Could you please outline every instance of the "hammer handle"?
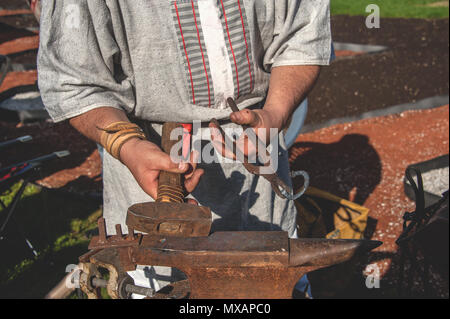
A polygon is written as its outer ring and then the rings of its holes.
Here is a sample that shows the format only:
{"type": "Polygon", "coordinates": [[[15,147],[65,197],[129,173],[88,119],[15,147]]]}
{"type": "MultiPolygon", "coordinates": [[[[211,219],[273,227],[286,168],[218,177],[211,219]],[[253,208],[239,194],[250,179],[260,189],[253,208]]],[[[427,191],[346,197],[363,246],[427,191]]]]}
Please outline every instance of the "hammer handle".
{"type": "MultiPolygon", "coordinates": [[[[159,176],[158,193],[157,202],[174,202],[183,203],[184,201],[183,178],[182,174],[161,171],[159,176]]],[[[182,125],[178,123],[168,122],[163,125],[162,134],[162,140],[161,145],[163,151],[170,155],[171,150],[174,145],[178,143],[182,139],[182,135],[176,140],[171,140],[170,137],[172,131],[177,128],[182,130],[182,125]]]]}

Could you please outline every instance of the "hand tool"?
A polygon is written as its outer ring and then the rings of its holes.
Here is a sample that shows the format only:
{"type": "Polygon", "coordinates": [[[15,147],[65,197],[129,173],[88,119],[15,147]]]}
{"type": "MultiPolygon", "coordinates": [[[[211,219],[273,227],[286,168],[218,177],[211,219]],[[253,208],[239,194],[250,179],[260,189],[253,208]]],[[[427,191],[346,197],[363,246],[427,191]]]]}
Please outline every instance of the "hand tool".
{"type": "Polygon", "coordinates": [[[19,143],[24,143],[28,142],[32,140],[32,137],[28,135],[20,137],[19,137],[15,139],[6,141],[0,143],[0,149],[12,146],[19,143]]]}
{"type": "MultiPolygon", "coordinates": [[[[291,172],[291,177],[294,178],[302,175],[304,181],[303,185],[295,195],[293,189],[286,184],[275,172],[271,174],[265,174],[261,173],[261,167],[250,163],[247,156],[243,155],[241,150],[236,145],[236,141],[227,136],[216,119],[212,119],[211,121],[219,130],[225,141],[225,145],[231,147],[236,151],[232,151],[237,158],[243,159],[243,166],[251,173],[255,175],[261,176],[271,183],[273,191],[280,197],[291,200],[295,200],[301,197],[305,192],[309,186],[309,181],[310,179],[308,173],[304,171],[295,171],[291,172]]],[[[249,135],[250,140],[256,142],[259,150],[265,149],[264,144],[255,133],[253,130],[249,130],[250,127],[246,125],[242,125],[245,133],[249,135]]],[[[240,111],[232,97],[227,100],[229,106],[233,112],[238,112],[240,111]]],[[[266,149],[266,156],[270,157],[266,149]]]]}
{"type": "MultiPolygon", "coordinates": [[[[28,184],[45,163],[52,160],[70,155],[70,151],[60,151],[16,164],[0,169],[0,194],[11,187],[15,183],[22,179],[23,181],[19,189],[16,193],[11,203],[7,207],[0,199],[0,205],[5,212],[5,216],[0,216],[1,221],[0,232],[0,241],[4,240],[3,234],[11,219],[16,225],[16,227],[34,256],[37,256],[37,253],[30,241],[25,235],[20,226],[14,221],[14,217],[13,215],[20,200],[28,184]]],[[[14,140],[6,142],[1,146],[5,147],[13,145],[16,143],[31,141],[31,136],[25,136],[14,140]]]]}
{"type": "MultiPolygon", "coordinates": [[[[183,175],[179,174],[161,171],[159,178],[158,191],[158,196],[155,203],[143,203],[134,205],[129,208],[126,223],[130,228],[149,234],[157,234],[175,236],[193,237],[200,236],[207,236],[210,232],[212,221],[210,208],[184,203],[183,175]]],[[[182,137],[183,131],[182,125],[177,123],[164,123],[162,133],[162,148],[169,156],[173,147],[179,143],[182,137]],[[170,140],[171,134],[175,129],[179,129],[179,140],[170,140]]]]}

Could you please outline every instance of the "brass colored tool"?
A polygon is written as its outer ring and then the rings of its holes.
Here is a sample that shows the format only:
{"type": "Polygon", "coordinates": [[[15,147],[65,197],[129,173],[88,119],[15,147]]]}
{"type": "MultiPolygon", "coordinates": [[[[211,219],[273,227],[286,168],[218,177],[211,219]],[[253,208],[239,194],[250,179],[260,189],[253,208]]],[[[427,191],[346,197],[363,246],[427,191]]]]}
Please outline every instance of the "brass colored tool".
{"type": "MultiPolygon", "coordinates": [[[[211,228],[212,220],[210,208],[188,204],[184,202],[183,175],[164,171],[161,171],[159,178],[158,195],[156,202],[142,203],[131,206],[128,211],[126,223],[134,229],[145,233],[159,235],[167,235],[179,237],[191,237],[208,236],[211,228]]],[[[181,137],[177,140],[171,140],[170,135],[174,129],[179,129],[182,133],[182,128],[181,124],[175,123],[165,123],[163,127],[162,136],[162,149],[169,155],[174,146],[180,141],[181,137]]]]}

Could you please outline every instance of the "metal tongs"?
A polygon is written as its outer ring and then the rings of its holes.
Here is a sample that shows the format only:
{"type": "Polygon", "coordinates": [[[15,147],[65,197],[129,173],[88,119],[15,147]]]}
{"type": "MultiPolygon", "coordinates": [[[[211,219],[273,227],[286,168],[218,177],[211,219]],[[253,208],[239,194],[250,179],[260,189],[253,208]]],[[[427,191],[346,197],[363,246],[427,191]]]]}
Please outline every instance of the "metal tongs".
{"type": "MultiPolygon", "coordinates": [[[[295,200],[301,197],[306,191],[309,186],[310,179],[308,173],[304,171],[294,171],[290,173],[292,179],[301,175],[304,180],[304,184],[298,192],[294,194],[293,189],[286,184],[276,173],[266,174],[261,172],[261,168],[265,167],[267,168],[269,164],[267,163],[262,166],[255,165],[249,162],[248,156],[244,155],[240,149],[236,146],[236,140],[229,137],[224,131],[217,120],[214,117],[211,121],[219,130],[221,134],[224,137],[225,145],[229,150],[232,146],[232,152],[236,158],[240,158],[243,159],[243,165],[251,174],[263,177],[270,182],[275,193],[281,198],[291,200],[295,200]]],[[[246,130],[251,127],[245,125],[241,125],[251,140],[258,142],[258,150],[265,149],[264,144],[255,133],[253,130],[246,130]]],[[[240,111],[233,98],[227,98],[228,105],[234,113],[240,111]]],[[[266,149],[266,156],[270,156],[270,155],[266,149]]]]}

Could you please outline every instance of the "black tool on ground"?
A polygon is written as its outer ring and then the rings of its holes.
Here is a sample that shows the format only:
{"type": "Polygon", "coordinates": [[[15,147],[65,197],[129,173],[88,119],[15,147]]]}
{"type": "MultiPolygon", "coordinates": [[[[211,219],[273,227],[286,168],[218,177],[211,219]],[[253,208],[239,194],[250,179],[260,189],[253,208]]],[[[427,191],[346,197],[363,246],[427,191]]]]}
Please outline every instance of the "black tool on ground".
{"type": "MultiPolygon", "coordinates": [[[[37,256],[37,253],[33,246],[18,223],[14,221],[14,217],[13,215],[22,196],[27,186],[31,180],[36,179],[39,173],[40,169],[53,160],[65,157],[70,155],[69,151],[63,151],[57,152],[18,163],[0,169],[0,195],[9,189],[22,179],[22,184],[11,202],[8,206],[0,200],[0,205],[4,213],[0,218],[0,240],[5,239],[4,234],[7,227],[12,220],[15,226],[15,227],[25,241],[34,256],[37,256]]],[[[0,149],[13,146],[19,143],[30,141],[33,137],[27,136],[4,142],[0,145],[0,149]]]]}
{"type": "Polygon", "coordinates": [[[401,296],[407,288],[412,288],[414,277],[418,272],[418,256],[423,257],[423,273],[418,273],[422,279],[427,297],[432,294],[429,282],[429,266],[432,265],[448,282],[449,268],[449,194],[448,189],[437,202],[428,206],[426,204],[421,171],[415,168],[408,168],[406,171],[406,178],[409,182],[413,190],[416,203],[416,208],[414,212],[406,212],[403,217],[404,221],[403,232],[399,237],[396,242],[400,248],[401,256],[399,288],[401,296]],[[409,261],[411,265],[408,277],[408,284],[406,288],[404,281],[405,261],[409,261]],[[414,180],[413,175],[417,176],[417,182],[414,180]]]}
{"type": "Polygon", "coordinates": [[[20,137],[10,140],[3,142],[0,143],[0,150],[6,148],[6,147],[10,147],[20,143],[26,143],[32,140],[32,137],[28,135],[20,137]]]}

